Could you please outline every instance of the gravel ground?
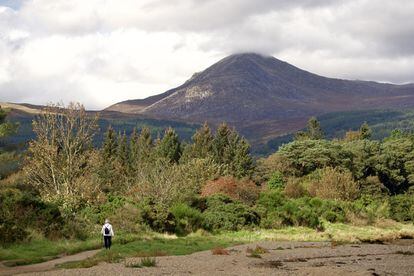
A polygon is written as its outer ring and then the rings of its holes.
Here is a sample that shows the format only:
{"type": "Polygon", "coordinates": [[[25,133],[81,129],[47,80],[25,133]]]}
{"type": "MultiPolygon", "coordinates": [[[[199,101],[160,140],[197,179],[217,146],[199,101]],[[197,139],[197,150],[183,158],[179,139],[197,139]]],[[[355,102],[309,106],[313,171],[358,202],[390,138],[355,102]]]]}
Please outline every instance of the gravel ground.
{"type": "Polygon", "coordinates": [[[403,240],[389,244],[356,244],[337,246],[333,246],[329,243],[313,242],[261,242],[227,248],[229,255],[213,255],[211,251],[200,252],[185,256],[176,256],[156,257],[156,267],[140,268],[127,268],[124,263],[138,263],[141,258],[130,258],[121,263],[112,264],[102,263],[92,268],[65,270],[58,270],[34,273],[29,275],[210,275],[312,275],[414,275],[414,242],[410,240],[403,240]],[[269,252],[261,254],[261,258],[248,257],[247,248],[255,248],[258,244],[269,252]]]}

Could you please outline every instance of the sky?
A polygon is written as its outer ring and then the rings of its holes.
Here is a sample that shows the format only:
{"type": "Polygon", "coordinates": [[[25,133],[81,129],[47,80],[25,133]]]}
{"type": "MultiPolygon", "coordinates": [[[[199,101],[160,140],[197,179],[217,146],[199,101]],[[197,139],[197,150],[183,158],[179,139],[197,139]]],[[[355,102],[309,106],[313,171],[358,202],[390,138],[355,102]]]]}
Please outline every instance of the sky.
{"type": "Polygon", "coordinates": [[[244,52],[255,52],[276,57],[301,68],[324,76],[397,83],[414,82],[414,0],[244,0],[18,0],[0,0],[0,101],[40,104],[75,101],[83,103],[88,109],[101,109],[117,102],[129,99],[137,99],[164,92],[183,83],[195,72],[201,71],[227,55],[244,52]]]}

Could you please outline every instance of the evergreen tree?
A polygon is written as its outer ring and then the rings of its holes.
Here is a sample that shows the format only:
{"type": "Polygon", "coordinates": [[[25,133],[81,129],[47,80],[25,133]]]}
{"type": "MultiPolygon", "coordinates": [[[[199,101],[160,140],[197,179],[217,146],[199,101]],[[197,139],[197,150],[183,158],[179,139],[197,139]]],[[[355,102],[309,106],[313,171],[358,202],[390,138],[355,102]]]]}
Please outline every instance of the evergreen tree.
{"type": "Polygon", "coordinates": [[[109,126],[105,134],[104,140],[102,148],[102,156],[105,161],[107,161],[111,160],[115,158],[117,154],[117,150],[118,146],[116,136],[114,129],[110,126],[109,126]]]}
{"type": "Polygon", "coordinates": [[[372,131],[368,124],[366,123],[368,122],[364,122],[361,126],[359,130],[360,134],[360,138],[363,139],[370,139],[372,135],[372,131]]]}
{"type": "Polygon", "coordinates": [[[136,128],[134,128],[132,133],[130,136],[130,142],[129,146],[130,154],[130,161],[131,165],[134,165],[139,159],[139,136],[136,128]]]}
{"type": "Polygon", "coordinates": [[[250,155],[250,146],[246,140],[239,135],[236,131],[229,128],[227,124],[223,123],[218,128],[212,142],[212,147],[213,159],[216,163],[226,165],[228,172],[232,175],[239,178],[247,176],[251,176],[253,171],[253,161],[250,155]]]}
{"type": "Polygon", "coordinates": [[[137,147],[138,151],[137,153],[139,161],[144,162],[149,161],[150,158],[152,154],[153,144],[153,142],[150,129],[148,127],[144,127],[141,131],[140,135],[139,135],[137,147]]]}
{"type": "Polygon", "coordinates": [[[237,178],[247,177],[251,177],[254,171],[254,167],[253,160],[250,154],[250,146],[247,140],[243,138],[242,138],[238,140],[238,141],[234,157],[234,166],[233,170],[234,172],[234,176],[239,177],[237,178]]]}
{"type": "Polygon", "coordinates": [[[196,132],[192,137],[193,144],[191,146],[191,152],[190,154],[192,158],[205,158],[210,154],[212,150],[212,146],[213,136],[209,127],[207,123],[204,123],[204,125],[196,131],[196,132]]]}
{"type": "Polygon", "coordinates": [[[5,136],[13,134],[17,129],[18,124],[9,123],[11,122],[6,122],[7,112],[0,107],[0,138],[5,136]]]}
{"type": "Polygon", "coordinates": [[[117,156],[120,163],[123,169],[126,169],[129,165],[129,153],[127,137],[125,133],[125,132],[122,134],[118,133],[118,145],[117,156]]]}
{"type": "Polygon", "coordinates": [[[179,163],[178,162],[181,156],[181,147],[179,139],[177,134],[173,128],[167,128],[165,131],[163,138],[161,139],[157,145],[157,150],[158,156],[165,158],[171,162],[179,163]]]}
{"type": "Polygon", "coordinates": [[[319,140],[324,138],[324,135],[321,127],[319,122],[316,117],[311,117],[308,122],[307,127],[307,131],[309,139],[314,140],[319,140]]]}
{"type": "Polygon", "coordinates": [[[295,140],[298,141],[311,139],[309,140],[320,140],[324,138],[324,135],[321,127],[319,121],[315,118],[317,117],[311,117],[308,122],[306,131],[298,131],[295,135],[295,140]]]}
{"type": "Polygon", "coordinates": [[[231,133],[231,130],[226,123],[222,123],[218,128],[215,135],[213,140],[212,141],[212,149],[213,159],[216,163],[220,164],[224,164],[225,162],[225,154],[229,155],[228,151],[226,154],[226,151],[229,145],[229,137],[231,133]]]}

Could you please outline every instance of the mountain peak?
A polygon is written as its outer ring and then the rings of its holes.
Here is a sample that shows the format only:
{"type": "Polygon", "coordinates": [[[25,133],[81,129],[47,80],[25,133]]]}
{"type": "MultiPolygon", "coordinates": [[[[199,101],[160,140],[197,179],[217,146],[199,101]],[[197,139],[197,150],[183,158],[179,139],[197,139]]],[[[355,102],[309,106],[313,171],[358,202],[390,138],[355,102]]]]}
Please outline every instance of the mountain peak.
{"type": "Polygon", "coordinates": [[[324,77],[308,72],[276,58],[255,53],[248,52],[231,55],[219,61],[203,71],[193,75],[193,77],[180,86],[158,95],[142,100],[127,101],[113,106],[110,110],[133,112],[156,118],[167,119],[175,119],[194,122],[202,122],[207,121],[214,123],[225,121],[237,126],[242,130],[248,126],[254,125],[254,129],[260,127],[275,132],[274,127],[281,128],[280,123],[296,125],[298,121],[305,122],[308,117],[335,111],[343,111],[359,109],[372,109],[414,106],[414,86],[401,86],[371,82],[343,80],[324,77]]]}

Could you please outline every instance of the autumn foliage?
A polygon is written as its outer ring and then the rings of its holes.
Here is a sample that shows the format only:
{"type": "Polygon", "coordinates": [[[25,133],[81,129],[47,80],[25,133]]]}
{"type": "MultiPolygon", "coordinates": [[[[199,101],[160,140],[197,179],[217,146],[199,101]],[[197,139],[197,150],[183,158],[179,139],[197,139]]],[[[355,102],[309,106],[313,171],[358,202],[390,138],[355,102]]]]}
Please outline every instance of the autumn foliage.
{"type": "Polygon", "coordinates": [[[240,179],[240,180],[230,176],[224,176],[226,177],[221,177],[215,180],[208,181],[202,189],[201,194],[202,197],[206,197],[218,194],[222,194],[226,195],[235,200],[238,200],[250,204],[254,202],[257,198],[259,193],[259,189],[257,185],[253,181],[245,179],[240,179]]]}

